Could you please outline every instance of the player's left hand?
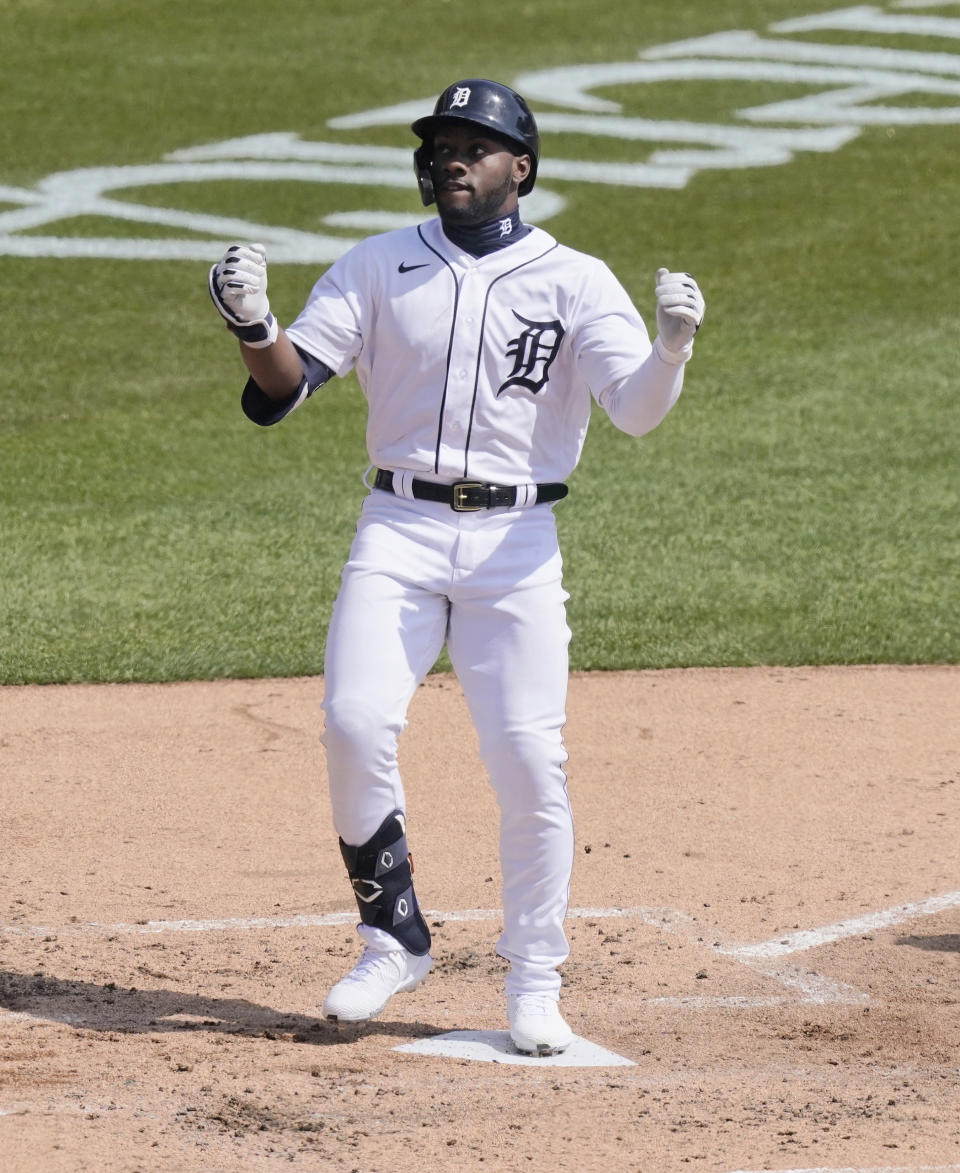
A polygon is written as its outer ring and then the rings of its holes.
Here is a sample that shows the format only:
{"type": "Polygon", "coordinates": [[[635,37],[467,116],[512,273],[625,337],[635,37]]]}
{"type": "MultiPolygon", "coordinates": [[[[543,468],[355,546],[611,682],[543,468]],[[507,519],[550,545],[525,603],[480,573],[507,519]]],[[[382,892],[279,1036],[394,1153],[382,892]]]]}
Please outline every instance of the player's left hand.
{"type": "Polygon", "coordinates": [[[659,337],[663,346],[670,352],[676,353],[688,350],[703,319],[705,308],[704,298],[695,279],[689,273],[675,273],[665,268],[659,268],[656,275],[656,317],[659,337]]]}

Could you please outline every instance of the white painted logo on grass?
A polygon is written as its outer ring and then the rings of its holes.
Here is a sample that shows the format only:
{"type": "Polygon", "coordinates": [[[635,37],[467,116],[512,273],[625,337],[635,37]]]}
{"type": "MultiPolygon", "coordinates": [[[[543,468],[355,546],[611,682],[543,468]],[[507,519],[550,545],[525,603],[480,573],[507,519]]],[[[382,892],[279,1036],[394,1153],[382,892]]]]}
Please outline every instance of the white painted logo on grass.
{"type": "MultiPolygon", "coordinates": [[[[678,190],[703,171],[783,165],[804,152],[833,152],[857,137],[866,126],[940,126],[960,124],[960,53],[889,45],[890,38],[960,41],[960,19],[919,10],[958,8],[958,4],[901,0],[886,6],[860,5],[777,22],[763,35],[739,29],[649,48],[632,60],[561,67],[522,74],[512,84],[534,104],[546,107],[537,117],[542,133],[580,136],[596,155],[596,143],[638,144],[637,158],[600,160],[575,150],[572,158],[555,157],[547,146],[536,189],[523,200],[524,219],[539,224],[564,210],[566,198],[550,186],[578,183],[678,190]],[[674,86],[687,82],[715,84],[758,82],[784,86],[784,99],[731,111],[729,123],[635,117],[601,92],[610,87],[674,86]],[[819,31],[881,36],[882,45],[818,43],[808,37],[819,31]]],[[[344,208],[323,216],[324,232],[256,222],[241,215],[217,215],[140,203],[128,193],[144,187],[175,186],[187,193],[193,185],[212,182],[237,184],[265,181],[376,189],[379,199],[385,191],[412,192],[411,148],[308,141],[289,131],[237,138],[177,151],[155,164],[82,168],[48,175],[31,188],[0,186],[0,241],[0,256],[212,261],[235,239],[263,241],[273,263],[329,264],[357,242],[350,231],[371,232],[416,224],[429,217],[423,212],[377,208],[344,208]],[[76,218],[150,226],[159,233],[151,238],[112,233],[79,237],[50,233],[53,225],[76,218]]],[[[337,117],[328,124],[335,131],[408,126],[433,105],[429,98],[337,117]]]]}

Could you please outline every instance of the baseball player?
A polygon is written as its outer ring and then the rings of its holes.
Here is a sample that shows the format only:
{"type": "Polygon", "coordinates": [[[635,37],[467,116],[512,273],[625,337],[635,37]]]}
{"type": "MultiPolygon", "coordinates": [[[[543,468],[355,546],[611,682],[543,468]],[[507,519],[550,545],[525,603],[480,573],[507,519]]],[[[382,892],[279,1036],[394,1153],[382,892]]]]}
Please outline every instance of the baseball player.
{"type": "Polygon", "coordinates": [[[415,121],[414,168],[424,206],[436,204],[439,216],[422,224],[366,238],[335,262],[315,284],[300,315],[283,330],[269,310],[265,249],[259,244],[235,244],[209,273],[213,303],[236,335],[250,376],[241,396],[245,415],[261,426],[286,418],[330,378],[355,370],[368,404],[367,443],[371,477],[326,639],[324,734],[334,826],[360,913],[361,960],[328,994],[322,1011],[331,1020],[362,1023],[380,1013],[394,994],[415,989],[431,970],[431,937],[414,892],[397,745],[411,699],[445,644],[476,726],[481,754],[499,803],[503,928],[496,950],[509,964],[504,988],[510,1034],[519,1051],[539,1056],[562,1052],[574,1037],[558,1006],[574,838],[563,765],[569,634],[553,505],[568,493],[565,482],[579,460],[594,399],[618,428],[637,437],[656,427],[677,400],[705,305],[694,278],[660,267],[655,278],[657,336],[653,344],[635,306],[604,262],[564,246],[520,218],[519,201],[535,184],[541,145],[535,119],[522,96],[494,81],[467,78],[444,89],[431,114],[415,121]]]}

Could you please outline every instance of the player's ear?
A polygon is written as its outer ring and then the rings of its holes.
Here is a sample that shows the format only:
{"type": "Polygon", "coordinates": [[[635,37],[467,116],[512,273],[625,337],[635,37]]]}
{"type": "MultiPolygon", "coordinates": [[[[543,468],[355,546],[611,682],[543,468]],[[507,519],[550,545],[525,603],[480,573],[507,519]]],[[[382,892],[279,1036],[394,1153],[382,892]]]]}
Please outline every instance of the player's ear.
{"type": "Polygon", "coordinates": [[[530,174],[532,165],[532,161],[529,155],[520,155],[514,156],[514,161],[513,178],[518,187],[525,181],[530,174]]]}

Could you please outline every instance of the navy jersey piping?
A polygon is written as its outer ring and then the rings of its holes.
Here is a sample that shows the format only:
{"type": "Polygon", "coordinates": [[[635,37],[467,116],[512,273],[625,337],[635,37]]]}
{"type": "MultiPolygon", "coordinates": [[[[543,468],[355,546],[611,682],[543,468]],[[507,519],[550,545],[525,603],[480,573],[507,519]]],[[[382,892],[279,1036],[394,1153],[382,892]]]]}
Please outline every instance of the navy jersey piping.
{"type": "Polygon", "coordinates": [[[486,319],[490,297],[494,286],[501,280],[514,274],[523,268],[540,260],[559,246],[556,241],[542,253],[519,264],[512,269],[500,275],[490,282],[485,295],[483,312],[481,322],[472,401],[464,451],[464,467],[463,476],[468,477],[469,452],[479,387],[484,341],[486,319]]]}
{"type": "Polygon", "coordinates": [[[454,337],[456,327],[460,288],[455,271],[452,266],[440,252],[427,242],[423,234],[422,226],[417,226],[417,233],[425,247],[436,255],[448,269],[454,282],[454,295],[453,310],[446,359],[443,389],[438,415],[437,433],[435,447],[434,473],[439,474],[440,454],[445,406],[454,337]]]}

